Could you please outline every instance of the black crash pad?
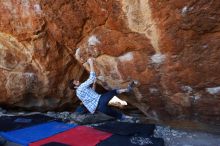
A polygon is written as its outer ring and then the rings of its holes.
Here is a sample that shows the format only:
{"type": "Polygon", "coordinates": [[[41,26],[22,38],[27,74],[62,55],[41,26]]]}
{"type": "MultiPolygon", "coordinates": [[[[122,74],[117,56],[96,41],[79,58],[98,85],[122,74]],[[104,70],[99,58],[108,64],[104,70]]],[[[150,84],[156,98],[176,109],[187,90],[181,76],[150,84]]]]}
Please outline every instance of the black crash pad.
{"type": "Polygon", "coordinates": [[[47,143],[40,146],[71,146],[69,145],[58,142],[51,142],[47,143]]]}
{"type": "Polygon", "coordinates": [[[103,141],[96,145],[99,146],[164,146],[164,140],[161,138],[147,137],[140,135],[129,136],[125,136],[114,134],[116,135],[113,135],[109,138],[103,141]]]}
{"type": "Polygon", "coordinates": [[[0,131],[7,131],[19,129],[23,128],[28,127],[39,124],[51,121],[54,121],[58,119],[41,114],[32,114],[34,115],[29,115],[13,116],[1,116],[0,119],[0,131]]]}
{"type": "Polygon", "coordinates": [[[153,135],[155,127],[155,125],[153,124],[146,124],[136,123],[120,122],[115,121],[111,122],[107,122],[101,125],[95,126],[93,127],[99,130],[106,131],[104,132],[109,132],[114,134],[123,135],[128,135],[141,134],[148,137],[149,136],[153,135]]]}

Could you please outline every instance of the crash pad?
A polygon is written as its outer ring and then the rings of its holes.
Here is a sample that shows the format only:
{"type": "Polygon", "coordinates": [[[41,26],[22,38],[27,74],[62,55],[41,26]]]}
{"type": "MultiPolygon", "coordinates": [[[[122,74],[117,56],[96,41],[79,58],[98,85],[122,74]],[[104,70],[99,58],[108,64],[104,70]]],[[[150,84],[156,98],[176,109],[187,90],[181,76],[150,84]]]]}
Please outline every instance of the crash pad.
{"type": "Polygon", "coordinates": [[[153,124],[146,124],[138,123],[134,123],[122,122],[115,121],[111,122],[107,122],[103,124],[96,126],[93,127],[97,129],[115,134],[124,135],[132,135],[141,133],[143,135],[147,136],[151,136],[153,134],[155,127],[155,125],[153,124]]]}
{"type": "Polygon", "coordinates": [[[11,131],[5,132],[1,132],[0,135],[6,139],[13,142],[24,145],[28,145],[29,143],[37,141],[54,135],[61,132],[65,131],[72,128],[76,127],[76,125],[72,124],[67,124],[59,122],[53,121],[54,122],[50,122],[42,124],[37,125],[30,127],[25,128],[11,131]]]}
{"type": "Polygon", "coordinates": [[[0,131],[7,131],[19,129],[23,128],[28,127],[42,123],[49,122],[49,121],[53,121],[57,120],[57,119],[41,114],[34,114],[32,115],[28,115],[12,116],[1,116],[0,119],[0,131]]]}
{"type": "Polygon", "coordinates": [[[119,135],[115,134],[113,135],[109,138],[103,141],[96,145],[99,146],[164,146],[164,140],[162,138],[146,137],[142,135],[137,135],[131,136],[119,135]]]}
{"type": "Polygon", "coordinates": [[[76,127],[71,129],[64,132],[60,133],[48,138],[35,142],[30,144],[30,146],[38,146],[46,144],[50,142],[59,142],[63,144],[74,146],[94,146],[100,142],[101,141],[106,139],[112,135],[113,134],[97,130],[91,127],[83,126],[78,126],[76,127]]]}
{"type": "Polygon", "coordinates": [[[39,146],[70,146],[72,145],[63,144],[65,143],[55,142],[51,142],[47,143],[39,146]]]}

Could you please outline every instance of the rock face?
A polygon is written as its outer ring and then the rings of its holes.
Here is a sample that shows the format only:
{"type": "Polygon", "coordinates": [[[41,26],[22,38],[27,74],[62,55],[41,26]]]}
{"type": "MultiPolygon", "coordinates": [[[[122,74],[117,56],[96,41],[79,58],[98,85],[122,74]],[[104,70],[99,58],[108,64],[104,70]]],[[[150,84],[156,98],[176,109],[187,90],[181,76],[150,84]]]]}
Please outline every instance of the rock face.
{"type": "MultiPolygon", "coordinates": [[[[64,43],[72,42],[73,47],[75,43],[71,38],[67,41],[62,37],[62,33],[66,33],[70,28],[61,29],[62,25],[66,25],[67,22],[64,22],[58,27],[55,22],[51,21],[50,12],[49,10],[44,12],[44,3],[38,1],[20,0],[22,1],[5,0],[0,2],[1,3],[0,10],[0,54],[0,74],[1,94],[0,103],[8,105],[40,110],[46,110],[55,108],[59,108],[68,104],[72,104],[76,101],[75,97],[73,100],[73,94],[67,87],[67,80],[74,77],[75,78],[82,75],[84,71],[81,65],[77,63],[72,54],[68,50],[64,43]]],[[[72,25],[67,26],[72,28],[72,25]]],[[[66,37],[68,37],[67,33],[66,37]]]]}
{"type": "Polygon", "coordinates": [[[71,78],[85,78],[89,66],[85,63],[88,57],[94,57],[96,70],[99,84],[107,89],[126,87],[129,81],[134,79],[139,81],[139,85],[135,88],[133,94],[123,97],[130,103],[138,108],[148,117],[162,121],[183,121],[207,123],[209,125],[215,125],[220,123],[220,46],[220,1],[216,0],[211,1],[205,0],[185,0],[179,1],[171,0],[167,1],[157,0],[75,0],[46,0],[2,0],[0,4],[0,74],[1,93],[0,103],[8,105],[40,110],[53,109],[73,105],[77,100],[67,86],[66,81],[71,78]]]}

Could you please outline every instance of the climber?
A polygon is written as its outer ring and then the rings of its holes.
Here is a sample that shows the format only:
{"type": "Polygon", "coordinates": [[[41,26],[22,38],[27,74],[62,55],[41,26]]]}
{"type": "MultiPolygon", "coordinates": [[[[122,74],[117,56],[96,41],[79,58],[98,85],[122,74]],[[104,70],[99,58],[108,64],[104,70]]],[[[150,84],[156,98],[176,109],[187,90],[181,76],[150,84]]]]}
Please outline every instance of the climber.
{"type": "Polygon", "coordinates": [[[103,94],[99,94],[95,91],[95,87],[96,75],[94,71],[93,60],[93,58],[89,58],[87,61],[88,64],[89,62],[90,71],[90,75],[89,77],[85,82],[81,83],[77,80],[75,80],[73,79],[68,82],[69,86],[70,89],[75,90],[76,90],[76,94],[78,98],[82,101],[84,107],[91,113],[95,113],[95,111],[99,111],[106,114],[116,118],[119,119],[124,119],[131,118],[131,117],[121,113],[121,112],[115,110],[108,106],[109,101],[116,95],[123,93],[129,93],[132,89],[135,84],[134,80],[130,82],[127,88],[121,89],[117,89],[109,91],[103,94]],[[93,86],[91,89],[91,85],[93,84],[93,86]]]}

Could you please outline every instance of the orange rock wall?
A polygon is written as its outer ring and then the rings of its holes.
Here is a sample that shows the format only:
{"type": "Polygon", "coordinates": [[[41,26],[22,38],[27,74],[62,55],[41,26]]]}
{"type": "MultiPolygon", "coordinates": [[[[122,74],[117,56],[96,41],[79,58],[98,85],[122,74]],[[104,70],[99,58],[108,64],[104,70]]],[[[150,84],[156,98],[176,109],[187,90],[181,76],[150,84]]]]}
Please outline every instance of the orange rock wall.
{"type": "Polygon", "coordinates": [[[125,96],[126,100],[138,108],[146,115],[154,119],[163,120],[171,119],[180,120],[198,121],[210,124],[216,124],[220,122],[220,48],[220,32],[220,13],[220,2],[216,0],[211,1],[203,0],[183,0],[179,1],[151,0],[62,0],[5,0],[0,2],[0,78],[1,90],[0,103],[13,106],[25,107],[31,109],[45,110],[63,107],[74,104],[77,100],[67,86],[66,82],[71,78],[84,78],[89,66],[85,63],[88,57],[94,57],[98,83],[107,89],[126,87],[129,81],[134,79],[139,81],[139,86],[134,89],[134,94],[125,96]]]}

